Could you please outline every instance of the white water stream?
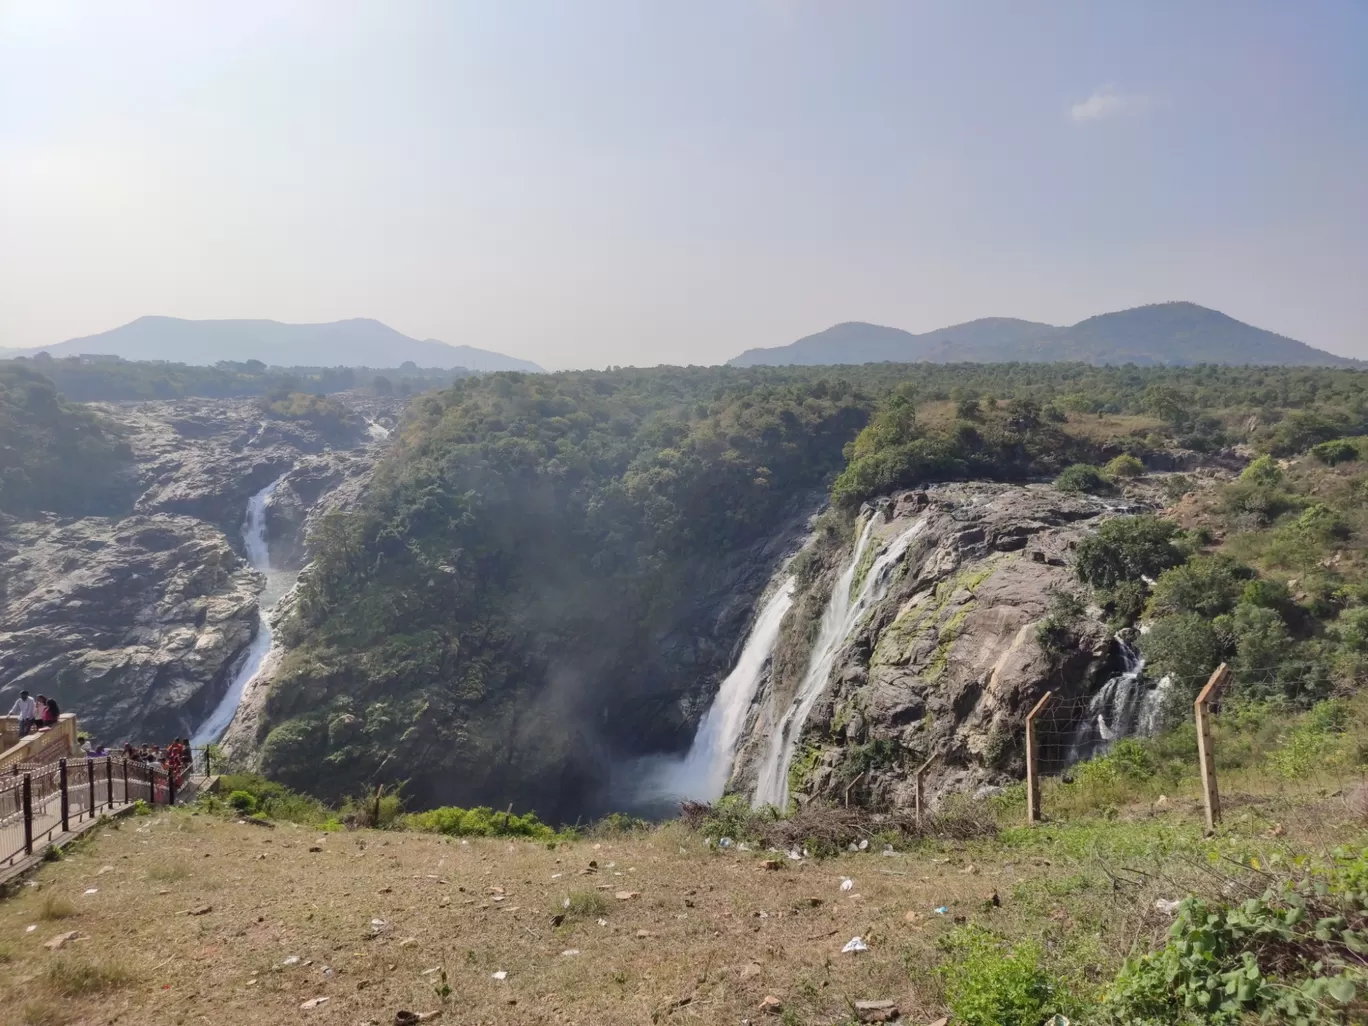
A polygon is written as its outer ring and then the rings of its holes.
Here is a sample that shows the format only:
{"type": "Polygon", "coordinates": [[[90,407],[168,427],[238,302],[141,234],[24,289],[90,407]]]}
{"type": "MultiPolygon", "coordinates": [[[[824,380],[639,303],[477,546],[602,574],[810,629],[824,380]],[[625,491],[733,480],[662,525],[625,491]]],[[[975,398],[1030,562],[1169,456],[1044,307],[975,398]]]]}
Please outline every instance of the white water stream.
{"type": "Polygon", "coordinates": [[[1165,704],[1171,688],[1171,681],[1167,676],[1152,687],[1147,687],[1143,679],[1144,660],[1136,649],[1118,638],[1123,671],[1106,681],[1091,698],[1087,711],[1075,727],[1070,741],[1067,762],[1071,764],[1105,752],[1116,739],[1133,735],[1148,736],[1160,729],[1165,704]]]}
{"type": "Polygon", "coordinates": [[[814,705],[826,687],[837,657],[853,630],[868,612],[885,594],[894,569],[901,561],[910,543],[923,528],[925,522],[919,519],[895,538],[874,561],[855,595],[851,594],[856,574],[871,540],[873,522],[873,517],[863,524],[850,559],[834,586],[826,607],[803,680],[783,716],[772,726],[758,774],[752,803],[756,808],[769,804],[785,809],[788,801],[788,776],[800,734],[814,705]]]}
{"type": "Polygon", "coordinates": [[[783,619],[792,604],[797,581],[787,575],[777,587],[772,587],[754,621],[735,665],[723,682],[699,725],[688,753],[683,757],[652,758],[638,769],[640,774],[635,799],[649,803],[677,802],[682,799],[713,801],[721,797],[731,774],[737,746],[748,712],[773,653],[783,619]]]}
{"type": "Polygon", "coordinates": [[[272,646],[272,634],[268,619],[269,610],[292,585],[297,575],[293,572],[272,570],[266,535],[266,510],[277,488],[284,479],[282,475],[250,498],[247,507],[247,515],[243,530],[244,545],[249,563],[265,574],[266,583],[258,598],[259,618],[258,630],[245,653],[224,696],[191,738],[192,748],[216,743],[231,723],[246,687],[259,670],[272,646]]]}

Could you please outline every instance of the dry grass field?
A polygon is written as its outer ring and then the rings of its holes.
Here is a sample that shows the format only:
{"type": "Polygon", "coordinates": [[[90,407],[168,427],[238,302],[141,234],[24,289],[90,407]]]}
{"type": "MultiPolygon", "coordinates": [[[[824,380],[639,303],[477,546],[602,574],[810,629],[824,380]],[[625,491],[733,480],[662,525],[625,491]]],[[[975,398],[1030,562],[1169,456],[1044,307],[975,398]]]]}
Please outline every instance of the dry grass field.
{"type": "MultiPolygon", "coordinates": [[[[126,818],[44,867],[0,907],[0,1021],[28,1026],[255,1026],[302,1023],[390,1026],[399,1010],[441,1014],[438,1023],[495,1024],[783,1023],[787,1026],[852,1022],[857,1000],[894,1000],[905,1023],[929,1023],[943,1014],[937,941],[958,923],[978,922],[1008,936],[1034,937],[1084,986],[1110,978],[1120,954],[1161,935],[1168,923],[1154,899],[1238,881],[1240,866],[1204,866],[1195,805],[1175,802],[1119,818],[1006,833],[994,841],[923,842],[913,850],[884,855],[881,844],[825,861],[710,847],[701,835],[674,823],[648,833],[548,844],[367,830],[325,833],[286,822],[269,828],[184,810],[126,818]],[[841,947],[858,935],[870,950],[848,955],[841,947]],[[74,930],[75,936],[50,951],[48,943],[74,930]]],[[[1316,850],[1362,834],[1327,804],[1290,798],[1233,809],[1223,843],[1229,851],[1316,850]]]]}

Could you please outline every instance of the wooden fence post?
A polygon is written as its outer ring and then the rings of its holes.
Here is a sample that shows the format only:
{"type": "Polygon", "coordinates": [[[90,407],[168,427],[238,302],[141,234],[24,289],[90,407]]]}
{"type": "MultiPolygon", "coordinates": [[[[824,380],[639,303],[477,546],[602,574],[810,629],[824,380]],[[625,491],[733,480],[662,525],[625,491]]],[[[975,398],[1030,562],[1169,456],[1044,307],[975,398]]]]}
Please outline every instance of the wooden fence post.
{"type": "Polygon", "coordinates": [[[1027,794],[1027,824],[1032,825],[1040,820],[1040,800],[1038,774],[1038,740],[1035,723],[1037,717],[1046,707],[1052,698],[1053,692],[1047,691],[1027,716],[1026,723],[1026,772],[1027,794]]]}
{"type": "Polygon", "coordinates": [[[1207,832],[1214,831],[1221,818],[1219,796],[1213,758],[1210,720],[1212,703],[1218,699],[1220,692],[1226,684],[1229,674],[1226,664],[1222,663],[1211,675],[1208,681],[1194,702],[1200,771],[1204,801],[1207,832]]]}
{"type": "Polygon", "coordinates": [[[915,788],[915,817],[916,825],[919,830],[923,827],[924,793],[924,779],[927,772],[936,758],[938,753],[932,753],[917,769],[914,774],[915,788]]]}

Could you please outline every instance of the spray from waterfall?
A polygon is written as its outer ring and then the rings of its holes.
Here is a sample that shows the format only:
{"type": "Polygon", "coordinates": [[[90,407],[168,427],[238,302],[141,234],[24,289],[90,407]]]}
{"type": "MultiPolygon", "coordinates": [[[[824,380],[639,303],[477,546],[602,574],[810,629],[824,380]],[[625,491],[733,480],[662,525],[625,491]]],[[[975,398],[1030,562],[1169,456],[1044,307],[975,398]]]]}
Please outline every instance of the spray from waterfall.
{"type": "Polygon", "coordinates": [[[837,658],[852,631],[874,605],[883,598],[895,567],[900,563],[909,545],[925,524],[920,518],[899,535],[874,561],[855,594],[851,594],[856,575],[871,541],[874,519],[870,518],[862,525],[851,557],[833,586],[803,680],[782,717],[772,725],[758,775],[752,803],[755,807],[774,805],[784,809],[788,801],[788,776],[800,734],[815,703],[825,689],[837,658]]]}
{"type": "Polygon", "coordinates": [[[258,599],[259,621],[257,631],[236,670],[227,690],[218,704],[191,737],[191,746],[203,746],[217,742],[231,722],[247,685],[259,670],[272,646],[272,634],[268,619],[269,610],[293,582],[295,574],[273,570],[270,565],[270,555],[266,535],[266,510],[276,490],[284,479],[283,474],[249,499],[243,531],[244,546],[249,564],[266,574],[266,583],[258,599]]]}
{"type": "Polygon", "coordinates": [[[773,653],[783,619],[792,605],[796,582],[792,576],[785,576],[777,587],[772,586],[755,618],[736,663],[722,683],[707,712],[700,722],[688,753],[683,759],[668,757],[653,760],[641,770],[636,798],[649,804],[673,803],[683,799],[713,801],[721,797],[731,774],[737,746],[751,705],[773,653]]]}

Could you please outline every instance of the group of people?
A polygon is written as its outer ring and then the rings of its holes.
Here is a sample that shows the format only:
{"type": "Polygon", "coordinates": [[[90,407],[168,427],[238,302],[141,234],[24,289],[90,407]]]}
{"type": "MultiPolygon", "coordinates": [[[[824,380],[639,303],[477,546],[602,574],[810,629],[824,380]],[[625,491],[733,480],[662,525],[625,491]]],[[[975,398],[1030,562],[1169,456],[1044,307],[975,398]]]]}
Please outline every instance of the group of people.
{"type": "Polygon", "coordinates": [[[154,745],[144,744],[139,746],[127,741],[123,748],[123,755],[128,761],[158,764],[179,779],[185,770],[191,768],[192,756],[189,738],[176,738],[164,748],[154,745]]]}
{"type": "Polygon", "coordinates": [[[23,739],[32,730],[48,729],[56,724],[60,715],[60,709],[55,699],[38,694],[35,699],[27,690],[22,690],[19,697],[11,708],[9,715],[19,718],[19,738],[23,739]]]}

